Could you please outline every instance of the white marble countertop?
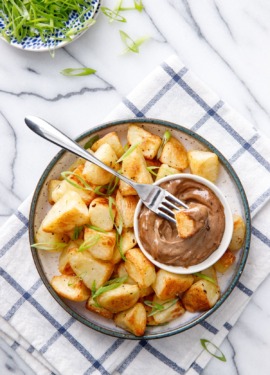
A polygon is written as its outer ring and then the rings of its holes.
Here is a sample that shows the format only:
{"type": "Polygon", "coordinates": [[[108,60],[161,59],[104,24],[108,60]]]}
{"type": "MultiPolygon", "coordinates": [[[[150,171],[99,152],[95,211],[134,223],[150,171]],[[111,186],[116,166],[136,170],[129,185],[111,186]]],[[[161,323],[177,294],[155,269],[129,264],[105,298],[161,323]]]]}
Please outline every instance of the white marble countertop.
{"type": "MultiPolygon", "coordinates": [[[[32,192],[44,168],[59,148],[36,138],[24,125],[24,115],[33,114],[45,118],[73,137],[78,135],[99,122],[154,68],[171,54],[175,54],[226,102],[235,108],[266,135],[270,136],[270,102],[269,98],[270,76],[270,51],[269,47],[270,27],[270,4],[268,0],[143,0],[146,9],[141,13],[130,11],[125,14],[128,20],[127,24],[110,23],[102,13],[98,18],[96,25],[75,42],[57,52],[53,59],[49,53],[31,53],[13,48],[0,40],[0,155],[3,162],[0,177],[0,225],[4,222],[24,199],[32,192]],[[143,35],[150,35],[151,39],[141,46],[139,54],[132,53],[120,55],[123,48],[118,29],[123,29],[135,39],[143,35]],[[96,76],[69,78],[58,73],[65,67],[91,67],[97,70],[96,76]]],[[[263,375],[270,373],[270,301],[268,297],[270,286],[269,276],[255,294],[239,320],[221,347],[227,359],[226,364],[213,358],[202,374],[206,375],[226,374],[248,375],[256,372],[263,375]]],[[[16,350],[0,340],[0,374],[33,374],[17,355],[16,350]]],[[[111,7],[116,1],[104,0],[104,5],[111,7]]]]}

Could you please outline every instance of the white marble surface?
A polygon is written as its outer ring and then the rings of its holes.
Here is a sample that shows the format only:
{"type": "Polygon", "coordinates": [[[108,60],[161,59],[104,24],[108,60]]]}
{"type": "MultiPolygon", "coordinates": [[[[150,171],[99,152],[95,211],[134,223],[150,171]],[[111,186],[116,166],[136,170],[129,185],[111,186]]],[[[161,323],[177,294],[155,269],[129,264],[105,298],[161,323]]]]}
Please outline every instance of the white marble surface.
{"type": "MultiPolygon", "coordinates": [[[[270,137],[270,102],[269,98],[270,76],[270,51],[269,47],[270,29],[270,1],[264,0],[144,0],[145,11],[141,13],[130,11],[125,13],[127,24],[115,23],[109,24],[107,18],[101,13],[95,26],[74,43],[56,52],[54,60],[48,53],[30,53],[12,48],[0,40],[0,157],[3,162],[0,177],[0,225],[4,222],[24,199],[32,192],[43,169],[59,148],[37,139],[25,126],[23,120],[26,114],[35,114],[48,120],[73,137],[78,135],[99,122],[154,68],[165,59],[174,53],[224,100],[230,104],[262,131],[270,137]],[[120,55],[123,48],[118,29],[123,29],[135,39],[147,33],[152,38],[141,47],[139,54],[120,55]],[[67,78],[58,73],[64,68],[88,66],[98,70],[95,76],[67,78]]],[[[226,364],[213,358],[204,371],[204,375],[228,374],[247,375],[257,373],[261,375],[270,374],[270,304],[269,300],[270,278],[267,278],[257,291],[243,314],[221,347],[227,358],[226,364]]],[[[33,374],[18,357],[16,351],[0,340],[0,374],[33,374]]],[[[109,7],[115,5],[115,0],[104,0],[104,5],[109,7]]]]}

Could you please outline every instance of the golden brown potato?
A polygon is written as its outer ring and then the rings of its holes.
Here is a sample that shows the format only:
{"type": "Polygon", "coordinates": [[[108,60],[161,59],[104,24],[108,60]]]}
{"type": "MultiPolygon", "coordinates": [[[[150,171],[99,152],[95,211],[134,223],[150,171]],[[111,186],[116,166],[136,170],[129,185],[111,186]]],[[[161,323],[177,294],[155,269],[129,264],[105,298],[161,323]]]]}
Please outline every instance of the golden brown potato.
{"type": "MultiPolygon", "coordinates": [[[[123,160],[122,165],[122,174],[128,178],[134,181],[139,183],[152,184],[153,180],[150,173],[147,169],[147,165],[142,152],[140,148],[137,147],[123,160]]],[[[120,191],[123,196],[132,195],[137,195],[137,192],[131,187],[121,180],[119,186],[120,191]]]]}
{"type": "Polygon", "coordinates": [[[116,224],[119,226],[121,223],[123,226],[123,228],[133,228],[134,215],[135,211],[139,198],[136,196],[122,196],[122,195],[118,189],[116,196],[116,208],[117,212],[116,219],[116,224]]]}
{"type": "Polygon", "coordinates": [[[94,199],[93,199],[89,207],[89,215],[91,224],[106,231],[110,231],[113,229],[114,225],[114,221],[113,219],[116,213],[116,210],[115,205],[112,205],[111,210],[112,211],[110,211],[108,198],[104,197],[98,197],[94,199]]]}
{"type": "Polygon", "coordinates": [[[67,247],[62,251],[59,257],[59,263],[58,268],[61,274],[70,275],[74,275],[74,271],[72,269],[70,265],[70,257],[75,253],[79,250],[78,249],[82,242],[81,240],[77,241],[71,241],[67,247]]]}
{"type": "Polygon", "coordinates": [[[234,264],[236,257],[232,251],[228,249],[223,255],[214,265],[214,267],[217,272],[224,273],[234,264]]]}
{"type": "Polygon", "coordinates": [[[139,292],[139,287],[136,285],[127,284],[123,284],[118,287],[114,289],[106,291],[97,297],[98,304],[105,308],[113,313],[117,313],[128,309],[134,305],[138,300],[140,295],[139,292]]]}
{"type": "Polygon", "coordinates": [[[116,277],[120,277],[119,278],[123,277],[127,277],[125,283],[133,285],[137,285],[136,281],[131,278],[128,274],[125,267],[125,263],[126,262],[122,261],[117,266],[115,270],[116,274],[116,277]]]}
{"type": "Polygon", "coordinates": [[[167,176],[180,173],[180,171],[178,169],[171,167],[167,164],[161,164],[161,165],[158,170],[156,178],[156,181],[164,177],[168,177],[167,176]]]}
{"type": "Polygon", "coordinates": [[[186,210],[175,211],[176,226],[179,237],[184,239],[188,238],[192,236],[196,233],[196,221],[191,218],[186,210]]]}
{"type": "Polygon", "coordinates": [[[87,251],[89,251],[94,258],[99,259],[106,261],[110,261],[112,258],[114,253],[114,249],[116,242],[116,231],[114,230],[107,232],[103,232],[97,231],[91,228],[86,227],[84,234],[84,241],[87,241],[90,245],[87,251]]]}
{"type": "Polygon", "coordinates": [[[124,152],[123,146],[122,146],[118,136],[116,132],[110,132],[98,140],[93,144],[92,149],[94,152],[102,145],[106,143],[110,145],[114,151],[118,158],[120,158],[124,152]]]}
{"type": "Polygon", "coordinates": [[[151,133],[136,125],[133,124],[129,126],[127,135],[127,139],[130,145],[133,145],[139,143],[139,146],[142,151],[145,158],[150,159],[154,159],[154,158],[157,154],[157,153],[162,141],[160,137],[151,133]]]}
{"type": "Polygon", "coordinates": [[[218,158],[216,154],[212,152],[196,150],[193,150],[188,152],[188,157],[190,169],[192,174],[195,174],[203,177],[213,182],[217,181],[219,170],[219,162],[218,158]]]}
{"type": "Polygon", "coordinates": [[[220,296],[220,292],[219,287],[215,284],[209,281],[201,279],[195,282],[184,294],[182,298],[182,302],[186,310],[190,312],[205,311],[213,307],[218,300],[220,296]]]}
{"type": "Polygon", "coordinates": [[[243,245],[245,238],[246,226],[244,221],[242,217],[238,215],[234,214],[233,216],[234,222],[233,233],[231,241],[229,245],[229,250],[234,251],[238,251],[243,245]]]}
{"type": "Polygon", "coordinates": [[[177,169],[178,170],[183,170],[188,167],[187,151],[180,141],[173,137],[171,137],[168,142],[164,145],[161,155],[159,159],[163,164],[166,164],[173,168],[177,169]]]}
{"type": "Polygon", "coordinates": [[[60,275],[58,276],[54,276],[51,281],[51,285],[53,288],[57,293],[59,295],[70,300],[79,302],[87,300],[90,296],[91,295],[91,291],[85,286],[81,279],[76,276],[64,275],[60,275]]]}
{"type": "Polygon", "coordinates": [[[109,262],[102,261],[97,259],[93,258],[89,251],[82,252],[74,252],[69,260],[71,268],[77,276],[81,278],[86,286],[91,290],[94,282],[96,288],[98,288],[108,281],[112,274],[114,266],[109,262]]]}
{"type": "Polygon", "coordinates": [[[47,214],[43,220],[41,226],[44,232],[61,233],[72,231],[76,226],[80,226],[89,223],[89,216],[88,209],[86,205],[83,201],[78,193],[72,191],[68,192],[54,204],[47,214]]]}
{"type": "Polygon", "coordinates": [[[113,313],[109,311],[102,307],[98,306],[96,302],[94,301],[92,297],[91,297],[87,300],[86,307],[88,310],[98,314],[108,319],[112,319],[113,317],[113,313]]]}
{"type": "MultiPolygon", "coordinates": [[[[113,177],[113,175],[100,167],[86,160],[83,171],[83,176],[88,183],[96,185],[104,185],[109,183],[113,177]]],[[[117,162],[118,159],[116,154],[112,147],[108,144],[104,142],[97,150],[94,154],[94,156],[108,166],[116,170],[119,169],[119,165],[117,162]]]]}
{"type": "MultiPolygon", "coordinates": [[[[135,235],[133,230],[131,229],[126,229],[128,230],[123,230],[123,232],[121,236],[121,247],[122,253],[124,256],[126,252],[130,249],[137,245],[137,243],[135,235]]],[[[121,255],[118,246],[115,246],[113,256],[111,262],[115,264],[116,264],[122,260],[121,255]]]]}
{"type": "Polygon", "coordinates": [[[165,301],[161,300],[155,296],[153,300],[153,303],[158,303],[158,304],[163,306],[165,308],[155,313],[152,317],[156,324],[163,324],[175,319],[179,317],[185,313],[185,310],[182,304],[178,299],[177,301],[171,300],[165,301]]]}
{"type": "Polygon", "coordinates": [[[168,300],[174,298],[188,289],[192,284],[194,280],[193,276],[189,274],[185,275],[175,274],[161,269],[160,268],[156,274],[156,278],[152,286],[158,298],[162,300],[168,300]]]}
{"type": "Polygon", "coordinates": [[[152,284],[155,280],[156,276],[155,268],[153,264],[146,258],[139,248],[132,248],[126,252],[125,256],[126,258],[125,267],[130,277],[135,280],[138,284],[140,288],[146,288],[152,284]]]}
{"type": "Polygon", "coordinates": [[[144,334],[146,327],[146,311],[142,303],[136,303],[134,306],[127,310],[116,314],[114,317],[115,324],[119,327],[120,327],[128,331],[137,336],[141,336],[144,334]]]}
{"type": "Polygon", "coordinates": [[[199,272],[194,275],[194,281],[196,281],[200,279],[205,279],[205,277],[211,278],[210,279],[210,281],[213,281],[218,287],[218,280],[216,271],[214,267],[215,266],[212,266],[199,272]]]}

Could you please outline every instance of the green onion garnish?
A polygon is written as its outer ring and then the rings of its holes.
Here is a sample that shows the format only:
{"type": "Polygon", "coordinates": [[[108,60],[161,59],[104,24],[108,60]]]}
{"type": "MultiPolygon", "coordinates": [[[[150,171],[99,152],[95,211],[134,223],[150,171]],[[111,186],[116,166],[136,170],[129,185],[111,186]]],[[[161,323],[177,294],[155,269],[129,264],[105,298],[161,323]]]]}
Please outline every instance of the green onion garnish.
{"type": "Polygon", "coordinates": [[[88,149],[92,147],[95,142],[100,139],[99,135],[95,135],[92,137],[85,143],[84,148],[84,149],[88,149]]]}
{"type": "Polygon", "coordinates": [[[45,243],[35,243],[30,246],[32,247],[40,250],[53,251],[59,251],[63,249],[63,248],[67,246],[67,244],[65,243],[59,242],[51,243],[47,242],[49,243],[43,242],[45,243]]]}
{"type": "Polygon", "coordinates": [[[135,150],[140,143],[141,142],[137,143],[129,147],[125,153],[117,160],[117,163],[120,163],[121,162],[135,150]]]}
{"type": "Polygon", "coordinates": [[[95,245],[96,245],[100,238],[100,235],[98,234],[92,236],[83,242],[80,246],[78,250],[80,252],[82,252],[89,249],[95,245]]]}
{"type": "Polygon", "coordinates": [[[225,356],[217,346],[208,340],[206,339],[200,339],[201,344],[204,349],[210,354],[214,357],[220,360],[221,361],[226,362],[226,358],[225,356]],[[214,354],[210,349],[210,347],[213,351],[217,351],[220,355],[214,354]]]}
{"type": "Polygon", "coordinates": [[[92,285],[92,297],[93,299],[99,307],[100,307],[96,300],[97,298],[97,297],[106,292],[117,288],[120,286],[127,280],[128,276],[125,276],[123,277],[112,279],[105,283],[104,286],[102,286],[96,290],[95,285],[92,285]]]}
{"type": "Polygon", "coordinates": [[[122,7],[121,5],[122,1],[121,0],[120,4],[117,9],[121,11],[136,10],[140,12],[142,12],[142,11],[144,8],[142,1],[143,0],[133,0],[134,4],[134,6],[132,7],[122,7]]]}
{"type": "Polygon", "coordinates": [[[134,40],[125,32],[123,30],[119,30],[121,38],[126,48],[122,53],[123,54],[128,52],[129,51],[136,53],[139,53],[139,48],[144,42],[150,38],[149,36],[144,36],[134,40]]]}
{"type": "Polygon", "coordinates": [[[170,131],[166,130],[164,133],[161,144],[158,150],[157,157],[157,159],[159,159],[162,153],[164,147],[166,143],[170,140],[171,136],[171,135],[170,131]]]}
{"type": "Polygon", "coordinates": [[[93,230],[104,233],[106,233],[108,232],[103,229],[102,228],[87,224],[86,227],[87,227],[93,230]]]}
{"type": "Polygon", "coordinates": [[[75,187],[82,190],[91,191],[93,192],[94,190],[81,176],[71,171],[65,171],[61,172],[61,177],[65,180],[70,184],[75,187]],[[68,176],[72,176],[77,178],[83,185],[83,186],[80,185],[75,182],[69,178],[68,177],[68,176]]]}
{"type": "Polygon", "coordinates": [[[109,22],[117,21],[120,22],[126,22],[126,18],[120,15],[119,12],[119,8],[115,10],[113,10],[107,7],[101,7],[102,12],[111,20],[109,22]]]}
{"type": "Polygon", "coordinates": [[[157,173],[153,171],[156,169],[159,169],[161,167],[155,166],[148,166],[147,169],[152,175],[157,176],[157,173]]]}
{"type": "Polygon", "coordinates": [[[168,309],[177,303],[178,299],[172,299],[174,300],[169,300],[165,301],[161,304],[147,300],[144,301],[144,304],[152,308],[151,314],[150,312],[148,315],[148,316],[152,316],[158,313],[159,312],[164,311],[168,309]]]}
{"type": "Polygon", "coordinates": [[[204,279],[214,284],[217,284],[215,279],[212,278],[200,272],[197,272],[192,275],[194,275],[200,278],[200,279],[204,279]]]}
{"type": "Polygon", "coordinates": [[[79,238],[80,234],[84,228],[84,226],[76,226],[74,229],[73,234],[71,238],[73,240],[77,240],[79,238]]]}
{"type": "Polygon", "coordinates": [[[86,68],[67,68],[59,72],[63,75],[68,76],[85,76],[93,74],[97,71],[93,69],[85,67],[86,68]]]}

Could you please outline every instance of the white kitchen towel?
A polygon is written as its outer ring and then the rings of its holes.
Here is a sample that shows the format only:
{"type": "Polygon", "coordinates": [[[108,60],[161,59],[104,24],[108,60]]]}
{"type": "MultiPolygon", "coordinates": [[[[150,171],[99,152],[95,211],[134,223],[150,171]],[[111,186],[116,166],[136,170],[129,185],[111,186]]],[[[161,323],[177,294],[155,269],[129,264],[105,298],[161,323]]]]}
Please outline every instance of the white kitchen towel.
{"type": "Polygon", "coordinates": [[[107,117],[105,121],[136,117],[148,117],[167,120],[180,124],[200,134],[217,147],[230,162],[238,174],[243,184],[249,201],[252,217],[252,239],[250,252],[244,272],[232,293],[222,306],[203,322],[189,330],[172,337],[149,341],[142,340],[128,341],[107,336],[90,329],[78,322],[61,308],[43,285],[35,268],[29,248],[27,227],[30,197],[1,229],[0,234],[0,309],[2,336],[8,341],[38,374],[84,375],[89,374],[121,374],[136,375],[140,372],[152,374],[200,374],[212,356],[201,347],[200,339],[205,338],[219,346],[235,323],[256,289],[270,272],[270,239],[269,235],[270,215],[270,155],[269,140],[220,99],[174,56],[168,60],[158,67],[107,117]]]}

